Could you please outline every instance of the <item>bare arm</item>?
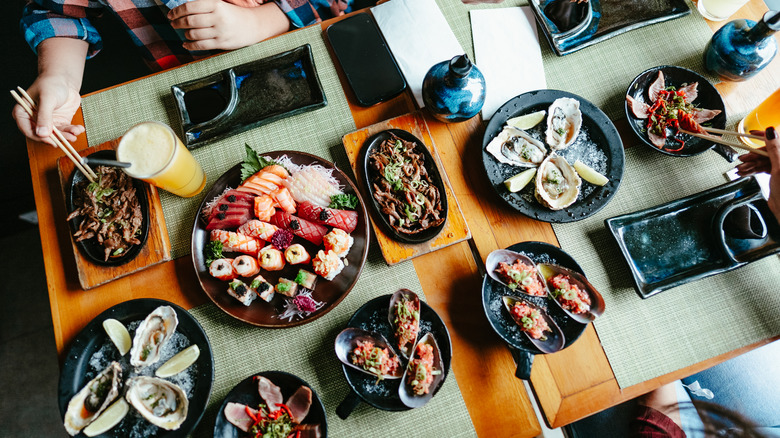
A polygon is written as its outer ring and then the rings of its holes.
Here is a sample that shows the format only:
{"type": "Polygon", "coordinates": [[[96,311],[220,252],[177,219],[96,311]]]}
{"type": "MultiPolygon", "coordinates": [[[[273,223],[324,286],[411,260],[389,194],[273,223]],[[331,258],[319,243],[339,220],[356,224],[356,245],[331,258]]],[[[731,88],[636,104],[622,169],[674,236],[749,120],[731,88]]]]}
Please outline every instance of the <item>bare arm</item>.
{"type": "Polygon", "coordinates": [[[72,38],[54,38],[42,41],[38,47],[38,76],[27,91],[38,104],[38,110],[32,119],[18,104],[14,108],[12,114],[21,132],[30,139],[52,144],[49,138],[52,132],[53,126],[57,126],[70,142],[85,130],[81,125],[71,125],[72,118],[80,104],[79,92],[82,81],[86,56],[89,44],[84,41],[72,38]]]}

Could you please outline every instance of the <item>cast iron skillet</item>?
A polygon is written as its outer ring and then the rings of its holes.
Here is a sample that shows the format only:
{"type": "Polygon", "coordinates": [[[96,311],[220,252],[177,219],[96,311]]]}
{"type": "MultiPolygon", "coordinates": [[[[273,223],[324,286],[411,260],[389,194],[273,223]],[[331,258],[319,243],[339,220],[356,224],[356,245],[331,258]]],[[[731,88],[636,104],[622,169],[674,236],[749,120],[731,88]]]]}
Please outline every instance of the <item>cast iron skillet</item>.
{"type": "MultiPolygon", "coordinates": [[[[103,246],[99,244],[95,238],[86,239],[78,242],[72,236],[78,229],[83,218],[79,216],[70,221],[71,237],[83,255],[92,263],[103,266],[120,266],[132,260],[139,254],[147,239],[149,230],[149,204],[146,192],[146,183],[133,177],[132,181],[141,207],[142,217],[141,235],[139,236],[140,244],[131,246],[123,254],[104,260],[104,253],[103,246]]],[[[78,170],[73,171],[66,193],[66,206],[68,214],[77,208],[74,203],[74,199],[76,191],[76,185],[88,179],[78,170]]],[[[116,160],[116,153],[112,150],[102,150],[89,155],[89,157],[116,160]]]]}
{"type": "MultiPolygon", "coordinates": [[[[502,295],[515,295],[510,289],[494,280],[489,275],[484,276],[482,290],[482,299],[483,309],[492,328],[509,346],[517,364],[516,377],[527,380],[530,376],[531,367],[534,354],[545,354],[535,346],[517,327],[516,323],[507,312],[502,302],[502,295]]],[[[537,263],[550,263],[559,265],[580,273],[584,275],[581,268],[572,257],[558,247],[542,242],[521,242],[506,248],[524,254],[537,263]]],[[[537,305],[546,309],[550,317],[557,323],[564,335],[566,348],[577,340],[584,331],[587,325],[578,322],[570,317],[547,297],[533,297],[524,295],[523,299],[530,301],[537,305]]]]}
{"type": "MultiPolygon", "coordinates": [[[[400,379],[379,381],[375,386],[376,378],[370,375],[341,364],[347,382],[351,389],[347,396],[336,409],[337,416],[345,420],[359,404],[361,400],[376,408],[388,411],[403,411],[411,409],[402,403],[398,394],[400,379]],[[373,388],[370,392],[364,388],[373,388]]],[[[388,294],[373,299],[358,309],[348,322],[347,327],[354,327],[377,332],[383,335],[393,345],[394,333],[388,318],[388,311],[392,295],[388,294]]],[[[435,311],[425,301],[420,300],[420,331],[418,335],[418,339],[431,331],[440,347],[444,377],[441,383],[434,391],[434,396],[443,385],[450,368],[452,353],[451,339],[447,327],[435,311]]],[[[405,370],[408,362],[399,354],[402,366],[405,370]]]]}
{"type": "MultiPolygon", "coordinates": [[[[663,72],[666,87],[673,86],[678,89],[685,84],[698,82],[698,98],[692,102],[697,108],[716,110],[721,110],[720,114],[710,121],[705,123],[709,127],[724,129],[726,124],[726,112],[724,103],[716,88],[702,76],[691,70],[681,67],[665,65],[651,68],[639,74],[629,86],[626,94],[638,101],[650,104],[647,89],[657,79],[659,70],[663,72]]],[[[644,144],[656,151],[673,156],[684,157],[697,155],[714,147],[716,144],[710,141],[688,135],[680,135],[676,137],[686,142],[682,150],[675,152],[659,149],[649,141],[645,131],[646,119],[636,118],[627,101],[624,103],[626,117],[633,132],[644,144]]],[[[668,137],[666,144],[666,148],[675,149],[679,147],[679,143],[668,137]]],[[[719,149],[715,150],[729,161],[733,161],[719,149]]]]}
{"type": "Polygon", "coordinates": [[[240,438],[248,435],[229,422],[224,414],[225,408],[229,402],[241,403],[256,409],[260,403],[265,403],[260,396],[258,390],[258,385],[254,380],[254,376],[262,376],[270,380],[280,388],[285,402],[300,386],[308,386],[312,391],[312,404],[309,412],[302,424],[319,424],[322,438],[327,438],[327,420],[324,405],[314,389],[307,383],[295,375],[280,371],[265,371],[248,377],[233,387],[225,398],[218,411],[213,436],[217,438],[240,438]]]}
{"type": "MultiPolygon", "coordinates": [[[[573,222],[593,215],[606,205],[616,193],[622,179],[624,167],[624,151],[622,142],[616,128],[609,118],[597,107],[580,96],[565,91],[545,89],[528,92],[512,98],[495,113],[488,124],[483,137],[482,154],[484,168],[491,185],[498,195],[511,207],[525,215],[541,221],[556,223],[573,222]],[[582,189],[577,201],[569,207],[556,211],[548,209],[533,198],[534,188],[533,181],[518,193],[510,193],[503,183],[508,178],[522,172],[523,168],[501,163],[492,155],[486,151],[486,146],[502,129],[508,119],[541,110],[548,110],[553,101],[563,96],[579,100],[583,119],[583,129],[587,129],[590,138],[607,157],[607,167],[605,175],[610,180],[604,187],[594,186],[583,180],[582,189]]],[[[571,165],[575,160],[565,150],[558,155],[564,155],[571,165]]],[[[532,129],[546,128],[546,117],[537,127],[532,129]]],[[[578,139],[585,135],[581,132],[578,139]]]]}
{"type": "MultiPolygon", "coordinates": [[[[197,344],[201,353],[195,364],[197,368],[197,375],[190,399],[187,418],[178,430],[170,431],[158,428],[155,437],[185,437],[191,434],[201,419],[208,402],[214,378],[214,364],[212,351],[209,340],[204,330],[194,317],[178,305],[162,300],[150,298],[143,298],[123,302],[106,310],[92,320],[74,339],[65,359],[59,380],[58,401],[61,416],[64,417],[69,401],[89,380],[86,375],[91,357],[105,344],[111,342],[102,326],[103,321],[110,318],[117,319],[126,326],[135,321],[141,321],[158,306],[171,306],[176,312],[178,320],[176,331],[187,337],[191,345],[197,344]]],[[[98,436],[103,437],[123,436],[122,431],[126,432],[127,423],[136,415],[132,407],[123,421],[106,433],[98,436]]],[[[118,352],[112,344],[109,350],[114,357],[110,359],[119,361],[123,369],[122,382],[126,381],[131,367],[128,362],[128,353],[121,361],[118,352]]],[[[151,366],[157,367],[163,364],[159,362],[151,366]]],[[[85,436],[81,432],[78,437],[85,436]]],[[[120,397],[125,393],[121,390],[120,397]]]]}
{"type": "Polygon", "coordinates": [[[446,217],[448,210],[448,204],[446,192],[440,172],[432,155],[424,143],[415,136],[407,131],[399,129],[390,129],[373,135],[367,139],[361,153],[361,158],[364,182],[373,208],[374,216],[380,223],[386,234],[398,241],[414,244],[425,242],[432,239],[439,234],[446,224],[446,217]],[[429,228],[414,234],[406,234],[397,232],[390,224],[373,195],[373,180],[379,175],[371,168],[369,158],[372,152],[380,146],[389,137],[391,132],[401,139],[416,143],[416,151],[424,156],[426,164],[425,166],[432,181],[440,193],[442,210],[445,220],[438,226],[429,228]]]}

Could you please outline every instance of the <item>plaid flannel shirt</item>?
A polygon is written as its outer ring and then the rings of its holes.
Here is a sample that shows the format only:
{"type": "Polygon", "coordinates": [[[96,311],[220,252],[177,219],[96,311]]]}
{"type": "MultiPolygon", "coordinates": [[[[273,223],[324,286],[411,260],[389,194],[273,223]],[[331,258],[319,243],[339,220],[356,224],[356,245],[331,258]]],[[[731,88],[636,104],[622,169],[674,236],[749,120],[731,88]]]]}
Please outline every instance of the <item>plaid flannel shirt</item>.
{"type": "MultiPolygon", "coordinates": [[[[90,21],[103,12],[112,13],[123,23],[133,42],[139,49],[144,59],[153,70],[163,70],[217,53],[212,51],[188,51],[181,46],[185,39],[183,31],[172,28],[166,15],[169,10],[184,3],[189,0],[29,0],[24,9],[20,25],[25,39],[33,50],[37,52],[38,45],[46,39],[54,37],[71,37],[89,42],[88,58],[94,56],[102,47],[102,39],[90,21]]],[[[329,0],[273,0],[287,16],[294,27],[302,27],[321,21],[320,16],[329,17],[329,0]]],[[[243,6],[262,4],[263,0],[225,0],[243,6]]]]}

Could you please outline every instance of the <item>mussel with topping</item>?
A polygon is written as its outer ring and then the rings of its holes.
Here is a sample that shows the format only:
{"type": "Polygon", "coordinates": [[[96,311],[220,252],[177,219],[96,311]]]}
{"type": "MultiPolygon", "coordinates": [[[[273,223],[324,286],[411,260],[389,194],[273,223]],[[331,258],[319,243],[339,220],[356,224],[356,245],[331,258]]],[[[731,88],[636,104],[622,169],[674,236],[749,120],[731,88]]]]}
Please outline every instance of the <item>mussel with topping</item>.
{"type": "Polygon", "coordinates": [[[399,389],[399,396],[404,405],[414,409],[425,405],[432,397],[437,388],[444,379],[443,364],[439,347],[432,333],[428,333],[419,339],[414,348],[414,352],[409,362],[399,389]]]}
{"type": "Polygon", "coordinates": [[[565,339],[561,330],[544,309],[532,303],[525,300],[510,296],[502,297],[506,309],[509,313],[511,317],[519,326],[521,330],[535,346],[545,353],[552,353],[561,350],[565,344],[565,339]]]}
{"type": "Polygon", "coordinates": [[[396,345],[399,351],[403,357],[408,358],[412,352],[418,336],[420,320],[420,301],[418,296],[413,292],[407,289],[400,289],[393,294],[390,301],[388,316],[389,321],[394,330],[396,345]]]}
{"type": "Polygon", "coordinates": [[[560,266],[551,264],[538,264],[538,270],[545,279],[550,297],[572,318],[580,323],[587,324],[603,313],[605,305],[603,298],[595,288],[583,275],[560,266]]]}
{"type": "Polygon", "coordinates": [[[510,250],[500,249],[490,253],[486,261],[486,270],[490,277],[508,287],[514,291],[534,296],[543,296],[547,295],[543,278],[539,273],[534,262],[528,257],[522,254],[510,250]]]}
{"type": "Polygon", "coordinates": [[[398,356],[392,347],[381,334],[357,328],[346,328],[338,335],[335,341],[335,349],[337,356],[342,363],[353,368],[376,377],[378,381],[386,379],[400,379],[404,373],[398,356]]]}

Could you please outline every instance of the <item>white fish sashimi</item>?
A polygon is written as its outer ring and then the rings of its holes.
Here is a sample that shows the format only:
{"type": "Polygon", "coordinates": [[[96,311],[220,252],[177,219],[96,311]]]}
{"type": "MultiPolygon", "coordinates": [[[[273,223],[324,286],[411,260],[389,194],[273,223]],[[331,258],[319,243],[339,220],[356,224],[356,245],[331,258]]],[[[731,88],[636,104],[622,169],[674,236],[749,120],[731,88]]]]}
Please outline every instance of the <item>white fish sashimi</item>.
{"type": "Polygon", "coordinates": [[[327,207],[330,203],[331,196],[343,193],[338,184],[338,182],[332,175],[332,171],[321,166],[314,165],[302,167],[299,171],[292,174],[291,177],[283,182],[297,203],[308,201],[323,207],[327,207]]]}

